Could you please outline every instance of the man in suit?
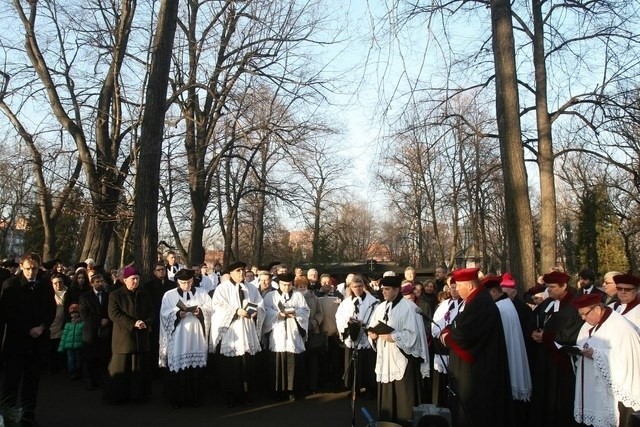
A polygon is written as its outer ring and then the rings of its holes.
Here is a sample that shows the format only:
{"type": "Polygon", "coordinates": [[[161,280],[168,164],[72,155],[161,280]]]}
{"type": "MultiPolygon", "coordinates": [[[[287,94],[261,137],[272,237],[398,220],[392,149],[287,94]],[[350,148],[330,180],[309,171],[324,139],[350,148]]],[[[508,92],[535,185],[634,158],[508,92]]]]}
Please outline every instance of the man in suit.
{"type": "Polygon", "coordinates": [[[83,330],[83,367],[87,390],[91,391],[103,385],[109,359],[111,355],[111,341],[112,323],[108,316],[108,296],[105,290],[105,278],[100,274],[95,274],[91,279],[91,290],[81,295],[79,301],[80,315],[84,323],[83,330]]]}
{"type": "Polygon", "coordinates": [[[0,299],[0,335],[5,334],[4,348],[5,374],[3,388],[3,400],[14,407],[19,399],[24,410],[24,420],[34,422],[40,376],[43,363],[48,354],[48,347],[50,339],[49,328],[55,317],[56,305],[52,284],[39,271],[40,259],[36,254],[26,254],[20,262],[21,272],[4,282],[0,299]],[[18,400],[18,391],[22,382],[21,395],[18,400]]]}
{"type": "Polygon", "coordinates": [[[578,274],[578,290],[576,294],[578,296],[586,294],[596,293],[602,296],[604,294],[603,291],[596,287],[595,283],[596,277],[595,272],[588,268],[586,268],[581,270],[578,274]]]}

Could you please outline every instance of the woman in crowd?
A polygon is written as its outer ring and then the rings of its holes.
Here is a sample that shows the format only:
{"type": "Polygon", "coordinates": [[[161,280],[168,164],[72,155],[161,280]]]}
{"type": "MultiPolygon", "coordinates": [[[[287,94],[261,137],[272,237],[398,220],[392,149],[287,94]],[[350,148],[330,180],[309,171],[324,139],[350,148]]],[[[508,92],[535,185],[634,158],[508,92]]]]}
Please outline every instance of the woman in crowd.
{"type": "Polygon", "coordinates": [[[64,283],[64,275],[59,273],[53,273],[51,277],[51,283],[54,290],[54,294],[56,303],[56,314],[53,322],[50,327],[50,351],[48,363],[48,371],[54,373],[64,366],[65,354],[57,351],[61,340],[63,324],[65,323],[65,310],[64,306],[65,296],[68,289],[64,283]]]}

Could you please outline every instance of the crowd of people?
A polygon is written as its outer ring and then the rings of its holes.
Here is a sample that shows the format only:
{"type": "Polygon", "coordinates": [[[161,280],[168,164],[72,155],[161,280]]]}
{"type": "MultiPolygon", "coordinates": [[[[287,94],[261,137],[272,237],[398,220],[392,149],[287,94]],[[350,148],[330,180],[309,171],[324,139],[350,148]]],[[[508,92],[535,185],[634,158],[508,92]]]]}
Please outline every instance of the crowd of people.
{"type": "Polygon", "coordinates": [[[24,422],[34,424],[41,371],[66,372],[70,381],[78,380],[88,391],[102,389],[107,403],[149,400],[153,378],[162,378],[167,402],[175,408],[199,406],[211,380],[222,393],[229,407],[250,403],[260,395],[271,393],[274,400],[290,400],[321,391],[351,391],[351,398],[378,399],[378,420],[410,425],[415,407],[425,402],[450,410],[453,426],[631,426],[634,411],[640,410],[640,278],[614,271],[604,275],[602,287],[597,286],[595,273],[587,268],[579,273],[576,288],[570,286],[571,276],[556,268],[543,276],[525,295],[519,295],[512,275],[485,275],[477,268],[455,269],[436,268],[434,280],[418,281],[414,267],[407,267],[402,274],[349,274],[341,284],[331,275],[275,263],[262,268],[235,261],[224,268],[217,263],[211,272],[206,264],[188,268],[179,264],[175,253],[170,252],[153,267],[153,279],[143,284],[133,265],[108,273],[89,259],[69,270],[59,259],[43,263],[35,253],[23,256],[19,263],[8,259],[1,263],[0,324],[4,372],[3,401],[22,409],[24,422]]]}

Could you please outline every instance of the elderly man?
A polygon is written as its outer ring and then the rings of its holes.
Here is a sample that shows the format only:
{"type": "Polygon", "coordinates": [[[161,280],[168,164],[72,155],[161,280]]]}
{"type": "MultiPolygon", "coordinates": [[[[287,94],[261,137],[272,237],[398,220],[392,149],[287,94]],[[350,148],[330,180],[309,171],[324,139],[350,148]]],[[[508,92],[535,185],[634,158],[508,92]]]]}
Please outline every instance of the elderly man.
{"type": "Polygon", "coordinates": [[[553,426],[564,427],[573,423],[573,397],[575,386],[575,375],[572,363],[571,357],[568,353],[558,350],[556,343],[563,345],[574,345],[583,322],[575,308],[569,303],[574,299],[575,294],[568,284],[570,276],[564,272],[552,271],[541,278],[547,285],[549,297],[536,307],[533,320],[535,324],[531,337],[535,343],[533,369],[532,415],[535,426],[553,426]]]}
{"type": "Polygon", "coordinates": [[[312,268],[307,271],[307,278],[309,281],[309,290],[313,291],[314,292],[318,291],[320,288],[320,284],[319,275],[318,271],[314,268],[312,268]]]}
{"type": "MultiPolygon", "coordinates": [[[[631,418],[633,412],[640,410],[640,337],[631,324],[618,313],[602,304],[599,294],[585,294],[571,302],[585,322],[580,330],[576,344],[582,355],[578,359],[574,406],[574,417],[577,422],[595,427],[624,426],[634,425],[631,418]]],[[[640,278],[626,275],[625,283],[640,282],[640,278]]]]}
{"type": "Polygon", "coordinates": [[[247,403],[251,401],[250,394],[254,377],[254,357],[261,349],[258,332],[263,317],[262,304],[262,298],[259,291],[254,285],[244,282],[246,263],[237,260],[226,268],[230,275],[229,280],[223,280],[216,289],[212,298],[213,312],[209,344],[211,353],[220,353],[219,361],[220,383],[226,393],[227,406],[233,407],[239,399],[247,403]]]}
{"type": "Polygon", "coordinates": [[[150,340],[149,331],[154,326],[155,312],[151,296],[145,289],[139,287],[139,276],[134,267],[129,266],[124,269],[122,274],[124,285],[109,295],[108,313],[109,319],[113,322],[112,341],[112,355],[108,368],[110,380],[106,394],[107,400],[112,403],[121,403],[129,400],[144,401],[150,397],[151,391],[151,385],[149,369],[150,340]]]}
{"type": "Polygon", "coordinates": [[[165,384],[165,395],[169,396],[170,403],[176,408],[186,404],[197,406],[201,403],[204,387],[204,379],[208,353],[208,330],[210,325],[211,309],[211,300],[208,294],[204,289],[193,286],[194,270],[182,269],[176,273],[174,277],[178,284],[177,288],[166,292],[162,300],[160,315],[160,331],[159,366],[168,368],[169,375],[165,384]]]}
{"type": "Polygon", "coordinates": [[[639,332],[640,330],[640,298],[638,295],[638,288],[640,285],[640,279],[635,276],[625,274],[613,276],[616,287],[618,301],[608,305],[632,323],[639,332]]]}
{"type": "Polygon", "coordinates": [[[616,284],[612,277],[624,274],[621,272],[615,271],[611,271],[606,273],[603,277],[603,286],[602,286],[604,294],[602,300],[605,305],[609,305],[618,301],[616,284]]]}
{"type": "Polygon", "coordinates": [[[511,392],[505,339],[499,311],[488,291],[481,285],[478,276],[479,268],[457,269],[451,274],[456,283],[456,288],[463,301],[455,320],[441,332],[440,341],[450,349],[449,382],[457,398],[452,399],[451,404],[453,424],[460,427],[475,425],[510,426],[512,422],[511,392]]]}
{"type": "Polygon", "coordinates": [[[352,387],[354,376],[353,363],[357,364],[356,375],[355,373],[356,385],[355,390],[359,390],[363,387],[366,388],[367,397],[371,399],[375,398],[376,382],[374,367],[376,359],[375,351],[371,347],[364,329],[368,323],[379,300],[365,289],[363,276],[355,275],[350,284],[351,295],[341,302],[335,315],[336,325],[339,332],[339,336],[347,349],[345,360],[345,387],[352,387]],[[352,360],[356,345],[358,350],[357,360],[352,360]]]}
{"type": "Polygon", "coordinates": [[[406,423],[413,418],[413,407],[421,403],[420,388],[421,378],[429,377],[429,356],[425,330],[422,319],[416,311],[416,305],[402,297],[400,290],[402,277],[390,276],[382,278],[381,284],[384,301],[376,307],[369,323],[368,336],[371,344],[377,352],[375,371],[378,384],[378,420],[406,423]]]}

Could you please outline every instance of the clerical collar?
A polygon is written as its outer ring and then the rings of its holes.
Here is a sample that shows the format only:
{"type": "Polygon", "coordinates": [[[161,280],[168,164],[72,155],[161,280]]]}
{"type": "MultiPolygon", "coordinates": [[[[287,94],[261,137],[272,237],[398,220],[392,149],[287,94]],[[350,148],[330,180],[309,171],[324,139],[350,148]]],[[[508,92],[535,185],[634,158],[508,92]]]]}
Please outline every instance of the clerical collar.
{"type": "Polygon", "coordinates": [[[360,297],[353,295],[352,294],[352,299],[355,300],[359,298],[361,303],[362,302],[365,300],[367,294],[365,293],[367,292],[363,293],[360,297]]]}
{"type": "Polygon", "coordinates": [[[184,297],[185,295],[184,296],[185,292],[187,294],[193,295],[194,294],[193,290],[185,291],[178,287],[177,290],[177,291],[180,296],[180,297],[184,297]]]}
{"type": "Polygon", "coordinates": [[[396,308],[395,307],[400,301],[404,299],[404,298],[402,294],[403,293],[399,293],[398,295],[393,301],[391,305],[392,308],[396,308]]]}
{"type": "MultiPolygon", "coordinates": [[[[288,292],[287,291],[286,295],[288,295],[288,299],[287,300],[291,298],[293,293],[293,290],[292,290],[288,292]]],[[[282,292],[282,290],[278,289],[277,288],[277,292],[281,295],[285,295],[285,293],[282,292]]]]}

